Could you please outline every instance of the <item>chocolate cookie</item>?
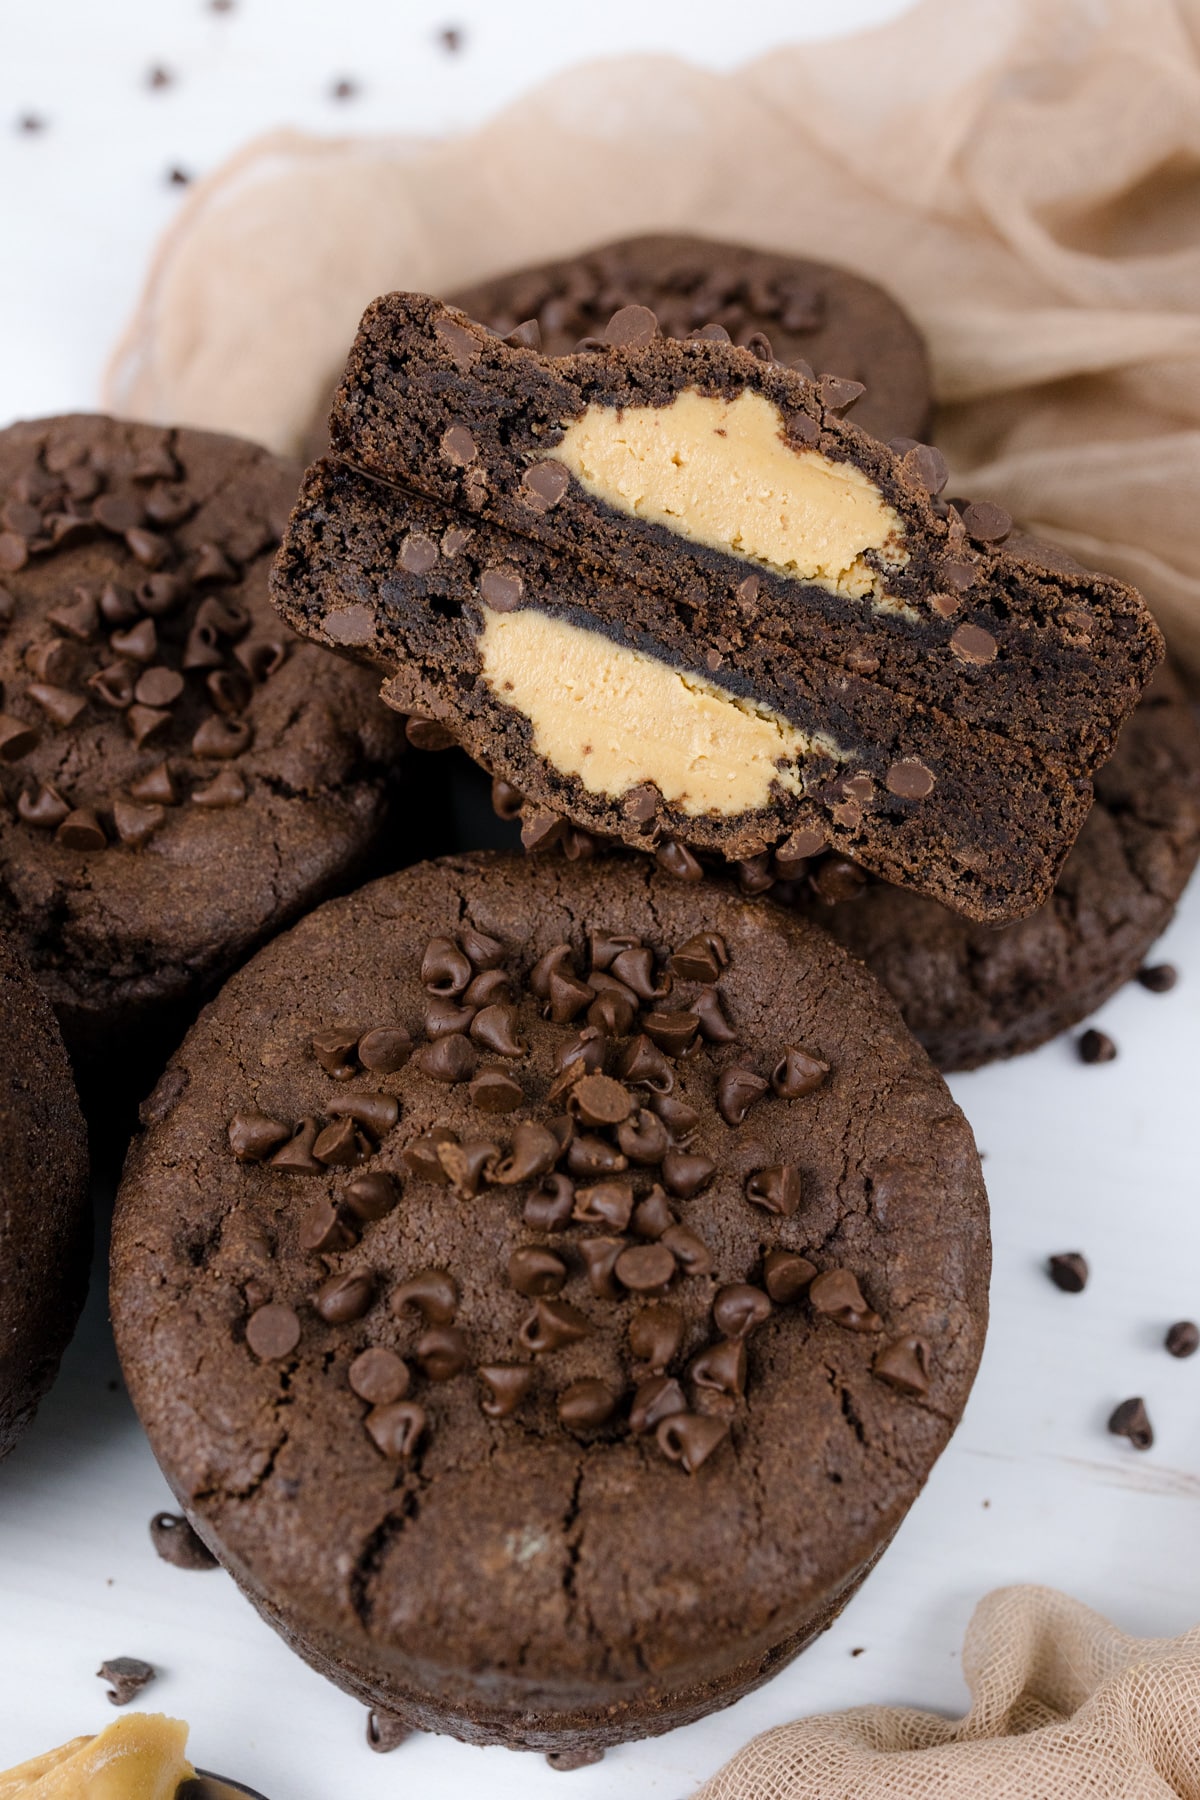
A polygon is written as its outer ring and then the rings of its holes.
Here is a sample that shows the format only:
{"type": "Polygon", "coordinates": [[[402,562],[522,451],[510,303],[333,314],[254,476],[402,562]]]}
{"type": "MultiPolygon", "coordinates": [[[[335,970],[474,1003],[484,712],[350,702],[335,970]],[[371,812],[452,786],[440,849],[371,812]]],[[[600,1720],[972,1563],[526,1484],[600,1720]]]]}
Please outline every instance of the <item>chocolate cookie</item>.
{"type": "Polygon", "coordinates": [[[1139,596],[1118,582],[999,547],[1012,522],[994,506],[933,503],[946,472],[937,452],[919,444],[900,456],[840,420],[854,384],[812,381],[719,340],[662,341],[644,308],[615,315],[607,347],[555,360],[504,342],[424,296],[390,295],[368,309],[331,419],[335,450],[360,468],[359,482],[327,462],[311,470],[280,557],[274,593],[289,622],[389,669],[388,699],[430,717],[543,812],[645,849],[664,839],[742,860],[773,850],[794,861],[826,842],[883,876],[989,921],[1020,916],[1045,897],[1089,804],[1089,781],[1160,653],[1161,640],[1139,596]]]}
{"type": "Polygon", "coordinates": [[[50,1007],[11,945],[0,938],[0,1157],[4,1172],[0,1190],[0,1460],[10,1452],[49,1386],[78,1319],[86,1289],[91,1233],[87,1194],[88,1165],[86,1132],[62,1040],[50,1007]]]}
{"type": "Polygon", "coordinates": [[[930,901],[856,877],[852,869],[816,866],[795,895],[801,909],[827,927],[871,967],[894,995],[911,1029],[942,1069],[963,1069],[1029,1050],[1084,1018],[1137,971],[1169,920],[1200,855],[1200,730],[1177,676],[1164,668],[1124,727],[1116,751],[1095,777],[1096,799],[1049,902],[1030,917],[998,930],[977,926],[930,901]]]}
{"type": "Polygon", "coordinates": [[[830,264],[683,235],[652,235],[614,242],[577,255],[492,278],[449,296],[448,302],[503,337],[532,319],[538,324],[543,351],[555,357],[573,351],[580,339],[601,336],[613,312],[633,303],[654,310],[664,336],[680,338],[715,322],[742,346],[766,336],[774,355],[784,364],[801,357],[816,371],[830,371],[866,386],[853,415],[859,428],[879,438],[919,437],[927,426],[932,400],[926,348],[916,327],[892,297],[874,283],[830,264]]]}
{"type": "Polygon", "coordinates": [[[111,1290],[118,1344],[131,1394],[168,1479],[197,1529],[269,1621],[319,1670],[396,1720],[482,1742],[573,1752],[667,1729],[735,1699],[793,1656],[836,1614],[891,1538],[959,1417],[983,1343],[989,1254],[985,1196],[970,1130],[878,983],[814,926],[712,886],[689,888],[626,856],[579,868],[484,853],[422,865],[326,905],[260,952],[199,1018],[148,1103],[118,1199],[111,1290]]]}
{"type": "Polygon", "coordinates": [[[0,678],[4,693],[0,723],[0,923],[15,936],[54,1007],[74,1056],[108,1063],[118,1040],[122,1057],[155,1026],[180,1031],[178,1010],[282,924],[330,892],[359,866],[383,824],[402,734],[366,675],[292,636],[268,605],[267,573],[295,489],[296,470],[253,445],[225,437],[78,416],[18,424],[0,434],[0,678]]]}

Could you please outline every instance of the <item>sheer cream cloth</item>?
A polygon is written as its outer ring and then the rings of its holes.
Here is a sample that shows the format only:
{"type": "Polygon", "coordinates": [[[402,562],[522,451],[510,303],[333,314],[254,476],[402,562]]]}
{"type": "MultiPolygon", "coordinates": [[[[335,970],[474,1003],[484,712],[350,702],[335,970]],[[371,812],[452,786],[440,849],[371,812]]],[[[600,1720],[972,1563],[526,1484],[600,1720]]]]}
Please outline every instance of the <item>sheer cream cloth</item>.
{"type": "Polygon", "coordinates": [[[445,141],[315,140],[284,132],[254,143],[194,191],[161,248],[107,381],[106,403],[133,416],[233,429],[282,448],[296,445],[341,361],[364,303],[392,286],[445,291],[485,274],[644,229],[687,229],[836,259],[889,285],[929,333],[941,409],[937,435],[951,457],[955,487],[996,500],[1076,553],[1141,585],[1184,660],[1200,673],[1200,0],[926,0],[889,27],[820,44],[785,47],[727,77],[704,73],[669,58],[624,58],[583,66],[547,82],[474,134],[445,141]]]}
{"type": "Polygon", "coordinates": [[[873,1705],[783,1725],[756,1738],[695,1796],[695,1800],[1174,1800],[1200,1800],[1200,1627],[1174,1639],[1133,1639],[1078,1602],[1045,1587],[1014,1587],[991,1593],[978,1606],[965,1635],[963,1668],[973,1702],[959,1722],[909,1709],[873,1705]]]}

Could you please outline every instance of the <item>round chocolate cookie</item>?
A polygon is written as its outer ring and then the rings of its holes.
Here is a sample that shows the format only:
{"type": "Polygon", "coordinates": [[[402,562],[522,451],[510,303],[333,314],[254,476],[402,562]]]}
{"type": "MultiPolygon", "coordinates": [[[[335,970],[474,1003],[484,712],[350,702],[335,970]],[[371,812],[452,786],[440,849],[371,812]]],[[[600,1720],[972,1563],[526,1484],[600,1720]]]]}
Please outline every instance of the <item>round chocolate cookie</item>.
{"type": "Polygon", "coordinates": [[[569,867],[485,852],[421,865],[320,908],[240,970],[194,1026],[148,1102],[119,1196],[111,1284],[117,1340],[132,1398],[187,1516],[264,1615],[318,1669],[396,1721],[469,1739],[574,1754],[674,1727],[735,1699],[793,1656],[836,1615],[896,1531],[961,1413],[983,1344],[989,1259],[986,1199],[970,1129],[876,981],[815,927],[716,887],[678,884],[638,858],[569,867]]]}
{"type": "Polygon", "coordinates": [[[10,944],[0,939],[0,1162],[4,1171],[0,1186],[0,1460],[12,1449],[51,1382],[78,1318],[86,1289],[91,1234],[87,1194],[88,1165],[86,1132],[62,1040],[50,1007],[10,944]]]}
{"type": "Polygon", "coordinates": [[[449,301],[503,336],[529,320],[537,320],[542,348],[551,356],[572,352],[583,338],[602,336],[614,311],[631,304],[650,307],[666,337],[683,337],[709,324],[721,325],[739,345],[766,337],[762,350],[784,362],[803,359],[818,373],[827,372],[865,384],[851,416],[856,425],[880,439],[923,436],[931,407],[930,373],[923,338],[895,300],[872,281],[825,263],[688,236],[653,235],[616,242],[567,258],[501,276],[448,296],[449,301]]]}
{"type": "Polygon", "coordinates": [[[966,1069],[1034,1048],[1084,1018],[1135,973],[1169,920],[1200,855],[1200,728],[1177,676],[1164,667],[1123,729],[1115,754],[1095,776],[1095,801],[1048,903],[1020,921],[1000,928],[982,927],[921,896],[872,881],[844,862],[818,863],[797,893],[800,909],[823,924],[869,966],[896,998],[910,1028],[943,1070],[966,1069]]]}
{"type": "Polygon", "coordinates": [[[109,1060],[118,1033],[123,1054],[154,1025],[183,1026],[177,1010],[257,944],[356,870],[383,824],[403,729],[376,697],[371,676],[295,637],[275,616],[266,597],[269,567],[298,484],[297,470],[254,445],[208,433],[126,424],[96,415],[20,423],[0,433],[0,789],[0,923],[17,940],[57,1013],[71,1052],[86,1061],[109,1060]]]}

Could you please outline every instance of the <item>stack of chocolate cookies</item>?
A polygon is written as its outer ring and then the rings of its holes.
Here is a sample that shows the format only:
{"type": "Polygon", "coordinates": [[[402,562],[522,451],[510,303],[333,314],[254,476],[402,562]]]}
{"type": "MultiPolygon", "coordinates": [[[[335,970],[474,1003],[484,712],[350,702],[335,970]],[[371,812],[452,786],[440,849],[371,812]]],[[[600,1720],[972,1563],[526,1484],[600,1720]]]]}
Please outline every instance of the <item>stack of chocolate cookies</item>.
{"type": "MultiPolygon", "coordinates": [[[[364,317],[329,419],[329,451],[304,474],[234,441],[77,418],[0,435],[5,628],[0,837],[5,915],[84,1072],[156,1064],[117,1200],[110,1300],[128,1388],[182,1509],[255,1606],[310,1663],[367,1704],[376,1748],[417,1727],[544,1752],[562,1769],[730,1702],[780,1668],[836,1616],[891,1539],[962,1413],[984,1342],[989,1266],[987,1203],[971,1131],[937,1071],[1030,1047],[1093,1005],[1141,963],[1200,849],[1200,737],[1174,678],[1154,675],[1162,644],[1140,596],[1018,533],[998,507],[947,497],[920,337],[886,294],[824,265],[681,238],[620,243],[457,296],[386,295],[364,317]],[[475,769],[514,843],[426,860],[417,802],[475,769]]],[[[79,1166],[78,1129],[62,1111],[54,1141],[79,1166]]]]}

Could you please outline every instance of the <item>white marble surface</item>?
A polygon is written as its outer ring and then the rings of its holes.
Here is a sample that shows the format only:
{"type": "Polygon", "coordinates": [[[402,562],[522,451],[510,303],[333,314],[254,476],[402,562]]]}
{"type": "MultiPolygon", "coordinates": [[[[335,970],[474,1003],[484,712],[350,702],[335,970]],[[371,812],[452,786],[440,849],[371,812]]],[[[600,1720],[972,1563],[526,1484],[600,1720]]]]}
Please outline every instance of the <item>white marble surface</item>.
{"type": "MultiPolygon", "coordinates": [[[[93,1670],[109,1655],[141,1655],[163,1670],[143,1701],[189,1719],[197,1758],[261,1787],[270,1800],[370,1800],[412,1791],[448,1800],[571,1793],[575,1800],[684,1795],[755,1731],[803,1712],[885,1699],[962,1708],[958,1645],[974,1602],[995,1584],[1027,1580],[1059,1584],[1137,1633],[1173,1633],[1200,1622],[1200,1360],[1173,1362],[1160,1346],[1168,1322],[1200,1313],[1200,1222],[1194,1116],[1200,1025],[1200,888],[1194,889],[1160,950],[1183,970],[1179,988],[1163,998],[1129,987],[1099,1017],[1121,1047],[1115,1064],[1084,1068],[1067,1042],[952,1083],[978,1134],[994,1210],[993,1324],[981,1374],[963,1425],[887,1557],[835,1627],[797,1663],[739,1706],[668,1737],[613,1752],[602,1765],[562,1778],[534,1759],[419,1737],[388,1758],[366,1751],[361,1709],[308,1671],[252,1613],[223,1574],[183,1574],[157,1561],[146,1523],[170,1498],[119,1385],[99,1282],[61,1380],[27,1439],[0,1471],[0,1768],[113,1716],[93,1670]],[[1145,1395],[1159,1439],[1144,1457],[1104,1433],[1111,1405],[1136,1392],[1145,1395]],[[1094,1277],[1084,1296],[1061,1295],[1041,1271],[1047,1252],[1080,1248],[1092,1262],[1094,1277]]],[[[9,0],[0,84],[0,417],[93,403],[102,356],[131,304],[145,253],[175,204],[162,175],[174,162],[201,171],[250,133],[284,121],[315,128],[450,129],[482,117],[538,76],[580,56],[640,47],[676,49],[720,67],[791,35],[900,10],[884,1],[746,0],[738,7],[612,1],[591,10],[530,0],[453,8],[352,0],[239,0],[231,16],[214,16],[200,0],[9,0]],[[337,106],[325,91],[340,75],[364,82],[362,98],[337,106]],[[430,35],[450,23],[464,27],[465,51],[450,58],[430,35]],[[178,72],[172,87],[147,92],[142,78],[156,61],[178,72]],[[47,118],[44,133],[15,132],[13,119],[29,110],[47,118]]]]}

